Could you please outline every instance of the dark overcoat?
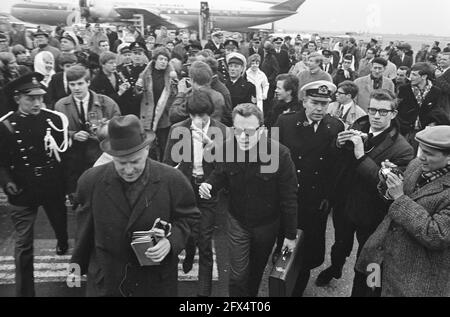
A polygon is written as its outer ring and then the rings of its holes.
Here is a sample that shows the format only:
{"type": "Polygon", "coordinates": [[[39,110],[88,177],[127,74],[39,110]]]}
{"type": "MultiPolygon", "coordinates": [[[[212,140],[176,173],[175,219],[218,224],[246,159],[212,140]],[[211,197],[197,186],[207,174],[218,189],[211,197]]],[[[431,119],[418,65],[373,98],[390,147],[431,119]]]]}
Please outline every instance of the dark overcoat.
{"type": "Polygon", "coordinates": [[[184,247],[187,239],[199,218],[200,213],[195,204],[195,198],[191,185],[180,171],[149,159],[147,164],[148,179],[134,207],[131,208],[124,194],[122,182],[115,170],[113,162],[86,171],[78,181],[77,199],[80,204],[77,214],[77,238],[71,262],[80,265],[82,274],[87,274],[87,296],[176,296],[177,292],[178,255],[184,247]],[[168,238],[172,249],[159,266],[140,267],[130,245],[133,231],[149,231],[158,217],[172,224],[172,233],[168,238]]]}

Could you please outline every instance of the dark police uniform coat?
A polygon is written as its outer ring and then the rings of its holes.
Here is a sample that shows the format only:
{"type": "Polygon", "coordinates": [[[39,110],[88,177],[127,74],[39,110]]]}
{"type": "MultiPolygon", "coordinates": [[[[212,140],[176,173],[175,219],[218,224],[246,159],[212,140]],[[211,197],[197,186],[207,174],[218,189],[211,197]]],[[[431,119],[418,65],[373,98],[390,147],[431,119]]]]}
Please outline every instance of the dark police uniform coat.
{"type": "Polygon", "coordinates": [[[53,198],[61,200],[61,194],[64,198],[64,190],[62,178],[62,172],[60,164],[55,158],[47,155],[44,146],[44,138],[49,127],[52,134],[58,144],[62,144],[63,134],[52,129],[47,121],[49,118],[57,128],[62,128],[62,124],[61,120],[57,115],[42,110],[38,115],[26,115],[17,111],[0,124],[0,184],[3,188],[9,182],[13,182],[23,191],[18,195],[12,195],[8,197],[11,204],[17,206],[36,207],[53,198]]]}
{"type": "Polygon", "coordinates": [[[256,98],[256,87],[252,83],[248,82],[245,76],[241,76],[234,84],[230,79],[227,80],[226,85],[231,94],[232,104],[233,110],[237,105],[245,103],[252,103],[252,97],[256,98]]]}
{"type": "Polygon", "coordinates": [[[298,228],[305,231],[305,241],[306,269],[311,269],[319,266],[324,262],[325,248],[325,236],[328,210],[319,210],[322,201],[328,198],[333,178],[333,165],[336,152],[335,145],[337,134],[344,130],[344,123],[326,114],[315,133],[313,126],[309,125],[305,112],[301,111],[284,114],[280,116],[275,126],[279,128],[279,142],[290,149],[291,155],[296,168],[298,183],[298,228]]]}

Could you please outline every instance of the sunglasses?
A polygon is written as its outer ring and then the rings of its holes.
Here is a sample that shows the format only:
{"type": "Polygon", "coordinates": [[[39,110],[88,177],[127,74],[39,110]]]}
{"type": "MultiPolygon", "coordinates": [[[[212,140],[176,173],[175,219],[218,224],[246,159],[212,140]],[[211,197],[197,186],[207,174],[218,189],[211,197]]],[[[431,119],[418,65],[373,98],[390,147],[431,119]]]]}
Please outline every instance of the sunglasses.
{"type": "Polygon", "coordinates": [[[380,116],[385,117],[391,112],[395,112],[393,110],[381,109],[372,108],[368,108],[368,114],[372,115],[376,115],[377,111],[380,115],[380,116]]]}
{"type": "Polygon", "coordinates": [[[232,128],[235,135],[237,136],[241,136],[243,132],[247,137],[251,137],[255,135],[255,134],[263,127],[261,126],[255,129],[242,129],[234,127],[232,128]]]}

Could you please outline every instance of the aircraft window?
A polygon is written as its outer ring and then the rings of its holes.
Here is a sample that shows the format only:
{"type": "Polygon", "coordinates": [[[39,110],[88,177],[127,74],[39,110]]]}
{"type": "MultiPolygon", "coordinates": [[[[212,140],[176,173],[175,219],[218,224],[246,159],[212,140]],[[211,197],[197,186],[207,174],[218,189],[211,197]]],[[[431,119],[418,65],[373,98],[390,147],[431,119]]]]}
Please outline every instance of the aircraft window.
{"type": "Polygon", "coordinates": [[[186,16],[188,13],[188,11],[185,10],[184,13],[186,16]]]}
{"type": "Polygon", "coordinates": [[[177,10],[175,10],[175,14],[178,14],[180,12],[177,10]]]}

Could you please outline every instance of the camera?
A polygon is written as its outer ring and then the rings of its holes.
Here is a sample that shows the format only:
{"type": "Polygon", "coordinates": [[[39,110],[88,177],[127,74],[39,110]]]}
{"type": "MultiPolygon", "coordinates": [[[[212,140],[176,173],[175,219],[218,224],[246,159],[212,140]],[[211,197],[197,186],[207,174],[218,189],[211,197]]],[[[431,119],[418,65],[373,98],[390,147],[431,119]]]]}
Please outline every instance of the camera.
{"type": "MultiPolygon", "coordinates": [[[[368,138],[368,134],[358,130],[349,129],[348,131],[353,133],[356,136],[358,136],[362,138],[363,142],[365,142],[368,138]]],[[[354,147],[354,145],[352,141],[347,141],[343,147],[349,150],[353,151],[354,147]]]]}

